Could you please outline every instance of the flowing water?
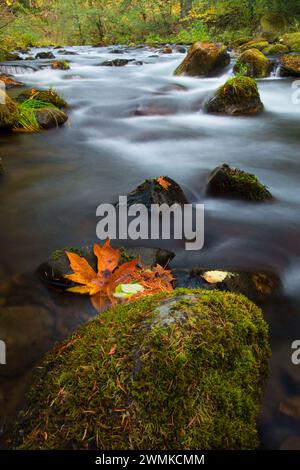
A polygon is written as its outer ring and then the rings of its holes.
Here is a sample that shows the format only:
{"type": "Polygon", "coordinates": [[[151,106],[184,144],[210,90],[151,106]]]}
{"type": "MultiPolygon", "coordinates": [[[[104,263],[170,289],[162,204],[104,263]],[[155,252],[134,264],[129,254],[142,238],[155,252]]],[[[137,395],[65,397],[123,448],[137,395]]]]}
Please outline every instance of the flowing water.
{"type": "MultiPolygon", "coordinates": [[[[30,298],[25,300],[29,287],[21,285],[20,274],[33,272],[52,250],[66,246],[81,245],[95,241],[96,207],[103,202],[113,202],[121,195],[125,195],[147,177],[167,175],[179,183],[192,202],[205,203],[206,228],[204,250],[188,254],[180,243],[167,245],[177,253],[173,266],[188,267],[196,266],[248,270],[269,270],[279,275],[283,284],[281,298],[265,306],[265,314],[270,326],[272,350],[271,371],[262,406],[260,425],[263,448],[279,448],[286,437],[300,435],[300,423],[279,413],[278,405],[284,398],[300,395],[300,368],[291,364],[291,342],[300,338],[300,243],[300,192],[297,188],[300,175],[299,140],[300,105],[293,104],[292,80],[273,77],[257,81],[265,109],[261,115],[249,118],[208,116],[201,111],[203,103],[233,72],[230,66],[223,76],[206,80],[171,75],[184,56],[179,53],[168,55],[156,53],[147,48],[127,49],[121,54],[112,54],[111,49],[86,47],[67,48],[78,55],[61,56],[54,50],[55,56],[68,60],[71,66],[70,71],[56,71],[44,67],[33,73],[37,65],[44,66],[48,61],[25,61],[10,69],[28,87],[54,87],[70,104],[68,125],[45,133],[0,136],[0,153],[7,172],[0,185],[0,218],[1,222],[0,245],[0,278],[13,283],[17,304],[36,303],[35,297],[47,297],[46,289],[42,292],[33,279],[27,281],[31,285],[30,298]],[[206,178],[212,169],[224,162],[255,174],[270,190],[275,198],[275,203],[259,204],[209,198],[205,193],[206,178]],[[144,62],[140,65],[133,61],[125,67],[99,67],[98,63],[115,58],[127,58],[144,62]]],[[[58,299],[49,300],[57,316],[64,315],[65,323],[59,334],[54,333],[53,340],[61,338],[93,314],[86,303],[66,303],[58,293],[58,299]]],[[[23,387],[11,407],[14,411],[20,403],[23,387]]],[[[18,379],[10,382],[18,390],[18,379]]],[[[3,398],[7,391],[3,385],[3,398]]]]}

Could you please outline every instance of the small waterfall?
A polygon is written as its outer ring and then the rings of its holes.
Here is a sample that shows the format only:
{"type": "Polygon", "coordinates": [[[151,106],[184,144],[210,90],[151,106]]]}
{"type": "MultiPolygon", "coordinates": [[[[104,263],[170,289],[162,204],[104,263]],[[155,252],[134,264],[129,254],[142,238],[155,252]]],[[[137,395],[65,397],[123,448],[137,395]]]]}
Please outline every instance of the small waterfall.
{"type": "Polygon", "coordinates": [[[12,64],[14,65],[6,64],[0,64],[0,73],[15,75],[19,75],[27,73],[33,73],[38,70],[38,67],[37,67],[26,65],[12,64]]]}

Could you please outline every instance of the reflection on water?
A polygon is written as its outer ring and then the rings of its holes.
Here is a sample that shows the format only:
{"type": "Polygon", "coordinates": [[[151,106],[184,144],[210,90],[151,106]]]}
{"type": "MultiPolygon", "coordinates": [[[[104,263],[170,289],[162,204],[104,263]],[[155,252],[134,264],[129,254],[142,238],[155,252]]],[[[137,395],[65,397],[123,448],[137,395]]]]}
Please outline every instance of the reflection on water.
{"type": "MultiPolygon", "coordinates": [[[[187,255],[180,244],[168,245],[178,253],[173,266],[204,266],[249,269],[267,268],[279,274],[283,280],[285,300],[269,305],[266,313],[271,329],[273,355],[270,379],[263,405],[262,436],[264,447],[279,447],[282,440],[295,431],[288,419],[279,416],[277,408],[282,396],[297,393],[292,386],[282,386],[285,374],[289,374],[290,363],[286,352],[300,329],[300,319],[298,303],[300,275],[300,194],[298,187],[300,172],[299,145],[299,123],[300,107],[292,104],[291,80],[274,77],[258,81],[265,112],[256,118],[235,118],[208,116],[201,112],[202,103],[231,74],[230,67],[224,76],[212,79],[199,79],[172,76],[172,72],[183,58],[181,54],[152,56],[153,52],[144,48],[124,52],[124,57],[145,62],[141,67],[132,63],[125,67],[99,67],[99,62],[116,57],[105,48],[72,47],[79,55],[62,56],[70,62],[71,68],[68,72],[43,68],[37,72],[17,70],[26,86],[55,88],[70,104],[68,125],[59,129],[35,135],[20,134],[0,137],[0,149],[6,172],[0,186],[0,247],[0,278],[4,281],[24,272],[33,271],[54,249],[69,245],[82,245],[95,240],[96,208],[101,202],[110,202],[126,194],[146,178],[165,174],[176,180],[183,188],[192,202],[204,203],[206,208],[206,235],[205,250],[187,255]],[[206,176],[215,167],[224,162],[256,174],[261,181],[268,186],[276,199],[274,203],[257,205],[208,198],[205,192],[206,176]]],[[[60,338],[91,316],[90,312],[77,320],[69,319],[65,327],[54,334],[53,341],[60,338]]],[[[76,305],[60,305],[61,300],[50,308],[56,319],[63,318],[62,309],[76,310],[76,305]]],[[[45,291],[42,296],[44,302],[48,295],[45,291]]]]}

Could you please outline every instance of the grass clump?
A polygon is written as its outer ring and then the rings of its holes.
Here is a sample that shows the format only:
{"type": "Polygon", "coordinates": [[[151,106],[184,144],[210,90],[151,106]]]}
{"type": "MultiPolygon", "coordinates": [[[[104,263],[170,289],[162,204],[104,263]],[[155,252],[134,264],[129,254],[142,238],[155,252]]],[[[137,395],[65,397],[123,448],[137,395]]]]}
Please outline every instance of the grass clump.
{"type": "Polygon", "coordinates": [[[156,449],[255,449],[259,443],[256,423],[264,378],[267,371],[269,353],[268,330],[260,309],[242,295],[215,291],[178,289],[172,293],[163,293],[111,309],[83,327],[47,356],[39,368],[35,383],[29,395],[28,405],[19,418],[13,446],[21,449],[156,449]]]}
{"type": "Polygon", "coordinates": [[[36,98],[34,94],[32,97],[26,100],[22,101],[19,105],[19,116],[18,123],[16,127],[17,129],[21,129],[28,132],[36,132],[42,129],[38,119],[37,114],[39,112],[48,112],[56,121],[58,114],[56,114],[61,112],[57,107],[50,103],[36,98]]]}
{"type": "Polygon", "coordinates": [[[39,90],[32,88],[33,89],[29,89],[25,90],[18,95],[17,100],[17,101],[22,102],[31,99],[33,99],[45,102],[55,106],[55,107],[60,109],[65,108],[68,106],[65,100],[62,99],[53,89],[45,90],[39,90]]]}

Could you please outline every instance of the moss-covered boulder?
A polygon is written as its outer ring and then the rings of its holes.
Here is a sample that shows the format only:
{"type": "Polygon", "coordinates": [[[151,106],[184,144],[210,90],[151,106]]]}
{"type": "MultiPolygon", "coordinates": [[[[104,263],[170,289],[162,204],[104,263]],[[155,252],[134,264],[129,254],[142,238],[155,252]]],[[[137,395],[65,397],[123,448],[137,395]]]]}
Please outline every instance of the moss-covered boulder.
{"type": "Polygon", "coordinates": [[[267,77],[270,73],[271,66],[271,62],[262,52],[257,49],[249,49],[242,53],[238,59],[234,67],[234,73],[242,73],[248,77],[257,78],[262,78],[267,77]]]}
{"type": "Polygon", "coordinates": [[[172,293],[164,293],[109,310],[82,328],[63,344],[48,355],[37,370],[36,380],[29,395],[28,403],[18,420],[13,446],[22,449],[150,449],[160,450],[189,449],[255,449],[259,443],[256,421],[258,415],[263,381],[266,375],[269,355],[268,330],[261,311],[244,296],[230,293],[202,291],[177,290],[172,293]]]}
{"type": "MultiPolygon", "coordinates": [[[[65,274],[71,274],[70,263],[66,255],[65,251],[73,252],[85,258],[95,271],[97,271],[97,260],[94,254],[93,246],[85,246],[81,247],[66,247],[62,249],[55,250],[49,257],[47,261],[43,262],[37,269],[37,273],[41,280],[45,282],[61,288],[66,288],[71,286],[72,282],[65,278],[65,274]]],[[[128,247],[126,248],[120,247],[121,263],[123,263],[138,258],[147,266],[151,268],[158,264],[166,267],[175,255],[170,251],[158,248],[136,247],[128,247]]]]}
{"type": "Polygon", "coordinates": [[[292,76],[299,77],[300,75],[300,54],[287,54],[289,55],[284,55],[280,60],[280,75],[283,76],[292,76]]]}
{"type": "Polygon", "coordinates": [[[269,46],[262,50],[263,54],[270,55],[280,55],[285,54],[289,52],[289,47],[283,44],[278,43],[269,46]]]}
{"type": "Polygon", "coordinates": [[[19,110],[18,106],[4,91],[0,90],[0,132],[4,132],[10,130],[18,124],[19,116],[19,110]]]}
{"type": "Polygon", "coordinates": [[[278,13],[270,13],[266,15],[264,15],[261,19],[261,27],[264,35],[264,33],[282,34],[286,29],[287,27],[287,22],[286,18],[282,15],[278,13]]]}
{"type": "Polygon", "coordinates": [[[229,80],[217,90],[215,94],[205,105],[206,112],[213,114],[221,114],[233,116],[244,115],[253,115],[262,111],[263,107],[255,80],[248,77],[239,76],[229,80]]]}
{"type": "Polygon", "coordinates": [[[268,41],[265,39],[263,38],[259,39],[259,38],[246,42],[248,43],[242,44],[239,48],[240,52],[244,52],[250,49],[256,49],[260,51],[262,51],[262,50],[270,45],[268,41]]]}
{"type": "Polygon", "coordinates": [[[68,62],[66,61],[60,61],[56,60],[58,61],[53,61],[51,64],[51,68],[55,70],[69,70],[70,68],[70,66],[68,62]]]}
{"type": "Polygon", "coordinates": [[[16,88],[24,86],[24,83],[23,83],[19,81],[15,80],[13,76],[5,74],[0,74],[0,82],[2,82],[4,83],[6,88],[8,89],[12,88],[16,88]]]}
{"type": "Polygon", "coordinates": [[[292,33],[283,35],[280,40],[281,43],[288,46],[292,52],[300,52],[300,32],[296,32],[298,33],[292,33]]]}
{"type": "Polygon", "coordinates": [[[268,189],[252,174],[247,173],[239,169],[233,168],[226,164],[223,164],[215,169],[209,176],[208,183],[208,191],[211,195],[218,196],[224,196],[252,201],[267,201],[272,200],[272,196],[268,189]]]}
{"type": "Polygon", "coordinates": [[[225,46],[221,44],[201,42],[197,42],[191,46],[185,59],[174,72],[175,75],[204,76],[215,76],[221,73],[230,62],[230,56],[225,46]]]}
{"type": "Polygon", "coordinates": [[[62,108],[66,108],[68,105],[65,100],[64,100],[52,89],[46,90],[42,90],[31,88],[33,89],[28,89],[23,91],[17,96],[17,100],[18,102],[22,102],[31,98],[32,98],[43,101],[44,102],[53,104],[55,106],[60,109],[62,108]]]}

